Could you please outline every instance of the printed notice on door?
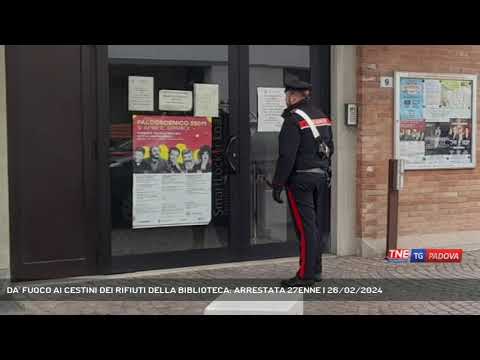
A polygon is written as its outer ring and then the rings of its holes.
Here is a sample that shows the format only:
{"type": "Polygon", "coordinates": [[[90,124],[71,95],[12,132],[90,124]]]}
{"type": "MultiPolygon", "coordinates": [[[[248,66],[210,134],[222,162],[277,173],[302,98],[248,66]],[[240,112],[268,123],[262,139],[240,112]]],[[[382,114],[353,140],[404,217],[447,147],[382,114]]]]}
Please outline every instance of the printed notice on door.
{"type": "Polygon", "coordinates": [[[128,79],[129,84],[128,91],[128,111],[154,111],[154,78],[152,77],[129,76],[128,79]]]}
{"type": "Polygon", "coordinates": [[[166,111],[172,111],[187,112],[191,111],[192,107],[192,91],[167,90],[159,90],[159,110],[166,111]]]}
{"type": "Polygon", "coordinates": [[[133,229],[173,226],[206,225],[211,222],[211,186],[212,182],[211,165],[212,121],[210,117],[176,116],[147,116],[135,115],[133,119],[133,144],[134,148],[133,171],[133,221],[132,225],[133,229]]]}
{"type": "Polygon", "coordinates": [[[194,84],[194,89],[195,101],[194,112],[195,116],[219,117],[219,86],[216,84],[194,84]]]}
{"type": "Polygon", "coordinates": [[[283,122],[282,114],[286,107],[285,92],[285,88],[266,88],[260,87],[257,89],[258,95],[258,132],[280,132],[283,122]]]}

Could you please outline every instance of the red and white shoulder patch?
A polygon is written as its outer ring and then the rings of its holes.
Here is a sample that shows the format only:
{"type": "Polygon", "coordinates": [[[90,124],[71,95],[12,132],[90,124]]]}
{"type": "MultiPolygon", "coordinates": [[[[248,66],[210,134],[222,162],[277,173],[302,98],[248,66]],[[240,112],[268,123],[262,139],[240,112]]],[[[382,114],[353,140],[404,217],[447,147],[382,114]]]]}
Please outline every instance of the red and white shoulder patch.
{"type": "MultiPolygon", "coordinates": [[[[331,120],[328,118],[319,118],[317,119],[312,119],[313,124],[318,127],[323,126],[331,126],[332,124],[331,120]]],[[[309,128],[307,121],[303,120],[302,120],[298,122],[299,127],[303,130],[304,129],[309,128]]]]}

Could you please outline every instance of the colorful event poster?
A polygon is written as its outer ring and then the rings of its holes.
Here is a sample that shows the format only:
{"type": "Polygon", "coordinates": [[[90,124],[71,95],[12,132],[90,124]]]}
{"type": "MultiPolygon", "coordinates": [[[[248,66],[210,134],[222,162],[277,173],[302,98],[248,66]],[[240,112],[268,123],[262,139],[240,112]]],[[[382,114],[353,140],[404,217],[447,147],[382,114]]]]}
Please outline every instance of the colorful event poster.
{"type": "Polygon", "coordinates": [[[133,169],[133,228],[145,228],[171,226],[206,225],[211,221],[211,170],[212,120],[208,117],[178,116],[163,116],[133,115],[133,148],[134,152],[133,169]]]}
{"type": "Polygon", "coordinates": [[[472,150],[472,123],[471,119],[459,119],[455,118],[450,120],[448,137],[449,153],[451,155],[458,155],[466,158],[465,160],[471,159],[470,158],[472,150]]]}
{"type": "Polygon", "coordinates": [[[424,141],[425,131],[425,126],[426,126],[424,121],[402,121],[400,124],[400,141],[424,141]]]}
{"type": "Polygon", "coordinates": [[[448,139],[450,130],[450,123],[440,122],[429,122],[426,124],[425,135],[425,154],[430,156],[433,155],[449,155],[449,143],[448,139]]]}
{"type": "Polygon", "coordinates": [[[421,79],[405,78],[400,79],[400,120],[418,120],[423,119],[424,91],[424,81],[421,79]]]}

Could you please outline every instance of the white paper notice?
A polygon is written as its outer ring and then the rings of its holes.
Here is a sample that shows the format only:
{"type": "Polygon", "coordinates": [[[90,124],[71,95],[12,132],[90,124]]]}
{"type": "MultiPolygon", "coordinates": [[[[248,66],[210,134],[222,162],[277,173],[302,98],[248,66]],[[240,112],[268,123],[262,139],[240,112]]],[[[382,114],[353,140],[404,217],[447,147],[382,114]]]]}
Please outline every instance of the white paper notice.
{"type": "Polygon", "coordinates": [[[133,181],[133,229],[172,226],[205,225],[210,224],[211,218],[211,173],[195,173],[191,174],[134,174],[133,181]]]}
{"type": "Polygon", "coordinates": [[[427,79],[426,81],[425,79],[424,94],[424,105],[427,106],[439,106],[441,103],[441,93],[442,95],[441,88],[441,83],[439,80],[435,80],[427,79]]]}
{"type": "Polygon", "coordinates": [[[449,109],[451,118],[471,118],[472,91],[471,82],[466,81],[454,80],[441,80],[442,88],[442,101],[444,106],[449,109]]]}
{"type": "Polygon", "coordinates": [[[424,110],[424,113],[425,121],[430,122],[449,122],[450,120],[451,114],[450,110],[446,108],[439,105],[439,106],[432,105],[430,106],[426,106],[424,110]]]}
{"type": "Polygon", "coordinates": [[[449,122],[449,112],[447,108],[441,106],[442,98],[442,88],[440,80],[426,79],[424,83],[424,106],[425,104],[424,115],[425,121],[430,122],[449,122]]]}
{"type": "Polygon", "coordinates": [[[154,77],[149,77],[129,76],[128,79],[129,83],[128,100],[128,111],[154,111],[154,77]]]}
{"type": "Polygon", "coordinates": [[[284,88],[263,88],[259,87],[257,90],[258,94],[258,132],[279,132],[282,126],[283,122],[282,114],[286,107],[284,88]]]}
{"type": "Polygon", "coordinates": [[[194,116],[218,117],[219,105],[219,86],[216,84],[194,84],[194,93],[195,97],[194,112],[194,116]]]}
{"type": "Polygon", "coordinates": [[[192,91],[167,90],[159,90],[159,110],[166,111],[175,111],[188,112],[192,110],[192,104],[193,106],[192,97],[192,91]]]}
{"type": "Polygon", "coordinates": [[[423,141],[401,141],[400,144],[400,149],[401,157],[403,158],[412,159],[416,159],[421,158],[425,156],[425,142],[423,141]]]}
{"type": "Polygon", "coordinates": [[[425,164],[425,141],[400,141],[400,157],[406,160],[407,167],[411,168],[411,166],[415,166],[417,164],[425,164]]]}

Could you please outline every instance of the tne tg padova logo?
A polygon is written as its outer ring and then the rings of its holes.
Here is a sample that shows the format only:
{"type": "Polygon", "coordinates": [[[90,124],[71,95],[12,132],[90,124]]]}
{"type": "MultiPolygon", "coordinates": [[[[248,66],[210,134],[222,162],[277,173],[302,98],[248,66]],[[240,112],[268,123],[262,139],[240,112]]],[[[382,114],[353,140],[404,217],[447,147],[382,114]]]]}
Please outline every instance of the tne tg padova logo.
{"type": "Polygon", "coordinates": [[[462,259],[463,249],[397,249],[389,250],[385,260],[390,263],[421,263],[425,262],[440,263],[460,263],[462,259]]]}

